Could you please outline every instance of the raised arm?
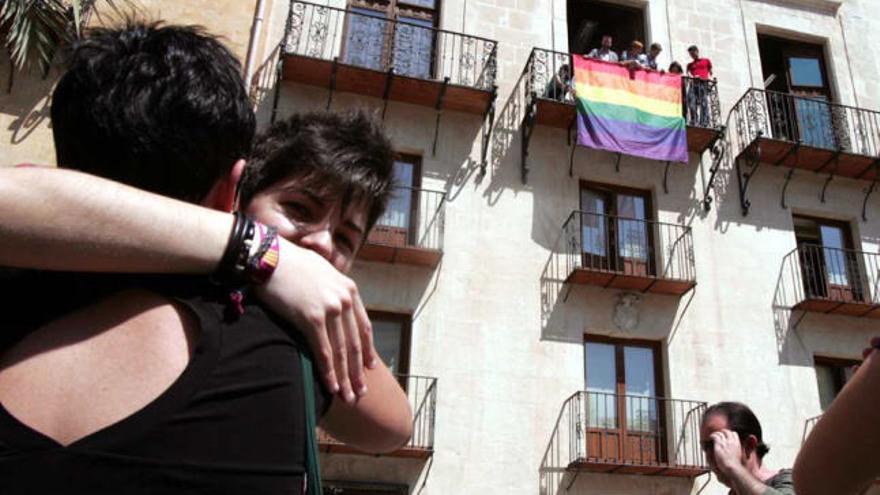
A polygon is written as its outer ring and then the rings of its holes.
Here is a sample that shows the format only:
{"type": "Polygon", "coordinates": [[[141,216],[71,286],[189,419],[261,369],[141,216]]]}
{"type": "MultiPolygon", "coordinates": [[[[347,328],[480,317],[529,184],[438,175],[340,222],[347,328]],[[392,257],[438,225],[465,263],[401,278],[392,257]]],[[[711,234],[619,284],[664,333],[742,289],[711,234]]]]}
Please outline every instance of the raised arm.
{"type": "MultiPolygon", "coordinates": [[[[226,247],[233,221],[233,215],[156,195],[77,171],[49,168],[0,168],[0,265],[49,270],[145,273],[213,273],[226,247]]],[[[271,309],[303,330],[316,356],[316,363],[327,386],[352,402],[363,381],[363,369],[334,365],[333,356],[348,356],[352,348],[362,348],[363,363],[372,363],[375,358],[369,321],[355,312],[363,307],[356,284],[316,253],[282,240],[279,266],[266,284],[258,288],[257,294],[271,309]],[[349,313],[363,344],[350,338],[345,342],[338,342],[327,332],[326,321],[349,313]]]]}
{"type": "MultiPolygon", "coordinates": [[[[845,495],[858,493],[880,475],[880,351],[874,350],[839,394],[811,432],[798,455],[793,473],[797,495],[827,494],[831,493],[845,495]]],[[[875,339],[874,345],[880,344],[880,340],[875,339]]]]}

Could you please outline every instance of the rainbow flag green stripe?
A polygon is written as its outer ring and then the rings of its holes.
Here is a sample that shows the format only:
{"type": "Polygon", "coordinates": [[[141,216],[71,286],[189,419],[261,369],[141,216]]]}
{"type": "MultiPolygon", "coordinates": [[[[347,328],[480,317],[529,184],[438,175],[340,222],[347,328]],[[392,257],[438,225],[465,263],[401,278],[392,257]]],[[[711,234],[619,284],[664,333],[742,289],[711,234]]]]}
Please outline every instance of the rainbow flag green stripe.
{"type": "Polygon", "coordinates": [[[577,98],[578,144],[594,148],[664,161],[688,162],[686,127],[681,104],[681,76],[676,74],[662,74],[642,69],[632,69],[624,65],[589,59],[579,55],[573,55],[575,91],[577,98]]]}

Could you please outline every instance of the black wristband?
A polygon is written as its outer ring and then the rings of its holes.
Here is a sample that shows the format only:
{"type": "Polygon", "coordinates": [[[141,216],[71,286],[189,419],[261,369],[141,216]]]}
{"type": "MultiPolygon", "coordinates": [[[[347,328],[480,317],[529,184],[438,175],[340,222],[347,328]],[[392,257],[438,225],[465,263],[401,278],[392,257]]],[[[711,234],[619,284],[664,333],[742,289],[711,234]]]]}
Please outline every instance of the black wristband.
{"type": "Polygon", "coordinates": [[[227,245],[212,279],[218,284],[233,286],[242,285],[246,280],[245,274],[250,250],[255,231],[255,221],[239,212],[235,212],[233,225],[227,245]]]}

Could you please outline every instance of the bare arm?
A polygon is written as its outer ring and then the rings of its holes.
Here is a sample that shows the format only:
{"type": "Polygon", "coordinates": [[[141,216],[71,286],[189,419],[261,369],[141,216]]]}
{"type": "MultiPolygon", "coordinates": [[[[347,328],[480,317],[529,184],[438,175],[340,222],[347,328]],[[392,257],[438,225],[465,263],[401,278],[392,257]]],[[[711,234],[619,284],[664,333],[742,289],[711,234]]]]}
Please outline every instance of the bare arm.
{"type": "MultiPolygon", "coordinates": [[[[211,273],[219,262],[227,243],[233,220],[230,214],[163,197],[90,175],[68,170],[49,168],[0,168],[0,265],[51,270],[147,273],[211,273]]],[[[375,357],[370,326],[356,285],[319,255],[282,240],[280,261],[274,275],[256,293],[275,312],[298,326],[308,338],[323,379],[330,390],[338,391],[351,402],[363,383],[363,366],[349,366],[347,362],[359,362],[352,357],[354,351],[362,353],[364,363],[372,363],[375,357]],[[339,339],[338,332],[328,332],[328,321],[345,317],[348,340],[339,339]]]]}
{"type": "Polygon", "coordinates": [[[390,452],[404,445],[412,435],[413,423],[413,414],[406,395],[395,378],[384,364],[380,364],[373,369],[366,372],[366,377],[369,393],[358,400],[356,404],[347,404],[335,397],[328,412],[322,420],[321,426],[336,439],[367,453],[385,453],[390,452]]]}
{"type": "Polygon", "coordinates": [[[880,474],[880,352],[876,351],[869,355],[850,381],[843,389],[809,435],[797,458],[794,469],[795,488],[798,495],[807,495],[833,493],[842,495],[858,493],[880,474]]]}

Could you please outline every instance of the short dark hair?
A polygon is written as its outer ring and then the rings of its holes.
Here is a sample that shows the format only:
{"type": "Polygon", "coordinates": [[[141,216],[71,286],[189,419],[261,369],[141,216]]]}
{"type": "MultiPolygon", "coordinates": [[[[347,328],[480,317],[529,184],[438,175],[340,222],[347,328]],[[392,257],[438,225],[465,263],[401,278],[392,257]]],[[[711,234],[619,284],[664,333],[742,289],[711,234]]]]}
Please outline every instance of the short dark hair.
{"type": "Polygon", "coordinates": [[[744,404],[737,402],[720,402],[707,408],[702,418],[702,423],[706,422],[711,415],[721,415],[726,418],[728,425],[728,429],[736,433],[744,445],[750,435],[754,435],[758,442],[756,449],[756,454],[760,460],[769,452],[769,446],[763,442],[762,429],[759,421],[756,416],[749,407],[744,404]]]}
{"type": "Polygon", "coordinates": [[[394,151],[378,119],[362,110],[341,113],[321,111],[294,115],[273,125],[257,139],[239,186],[240,204],[245,207],[257,193],[284,179],[293,179],[319,196],[342,201],[344,207],[354,202],[365,201],[369,206],[367,230],[371,228],[384,211],[391,191],[393,176],[394,151]]]}
{"type": "Polygon", "coordinates": [[[687,50],[688,52],[699,51],[698,47],[695,45],[690,45],[687,50]]]}
{"type": "Polygon", "coordinates": [[[650,49],[653,49],[662,50],[662,46],[660,43],[656,42],[655,42],[650,45],[650,49]]]}
{"type": "Polygon", "coordinates": [[[255,117],[240,74],[240,64],[233,54],[216,39],[197,26],[175,26],[127,20],[122,27],[92,29],[72,49],[65,73],[58,82],[52,98],[51,114],[58,166],[80,170],[168,196],[193,202],[202,201],[216,181],[228,173],[236,161],[249,153],[255,131],[255,117]]]}

